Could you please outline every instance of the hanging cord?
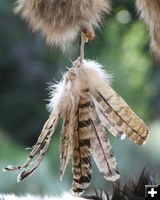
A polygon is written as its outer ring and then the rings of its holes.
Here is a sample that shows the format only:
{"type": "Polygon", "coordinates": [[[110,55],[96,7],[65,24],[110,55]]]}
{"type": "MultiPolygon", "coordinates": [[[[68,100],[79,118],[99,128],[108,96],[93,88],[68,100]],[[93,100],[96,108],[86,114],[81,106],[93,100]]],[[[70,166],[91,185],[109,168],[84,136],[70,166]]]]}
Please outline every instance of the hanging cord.
{"type": "Polygon", "coordinates": [[[90,40],[94,40],[95,36],[95,34],[93,30],[89,31],[85,31],[87,30],[86,29],[82,30],[81,34],[81,38],[80,53],[80,57],[78,58],[79,62],[79,64],[76,64],[75,67],[79,67],[83,64],[84,58],[84,53],[85,43],[87,43],[89,39],[90,40]]]}
{"type": "Polygon", "coordinates": [[[82,65],[84,58],[84,51],[85,43],[88,42],[88,39],[85,35],[83,31],[81,34],[81,40],[80,53],[80,62],[82,65]]]}

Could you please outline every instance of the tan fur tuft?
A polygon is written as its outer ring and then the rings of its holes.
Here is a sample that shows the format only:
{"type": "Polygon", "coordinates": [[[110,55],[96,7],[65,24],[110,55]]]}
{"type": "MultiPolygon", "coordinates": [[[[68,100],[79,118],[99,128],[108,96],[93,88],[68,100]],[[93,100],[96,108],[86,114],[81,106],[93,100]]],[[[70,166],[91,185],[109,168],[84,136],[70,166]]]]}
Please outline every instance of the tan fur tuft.
{"type": "Polygon", "coordinates": [[[110,12],[110,6],[108,0],[67,0],[45,0],[47,1],[41,0],[18,0],[16,8],[15,9],[15,13],[20,12],[23,18],[26,19],[33,31],[40,30],[45,37],[46,37],[47,41],[50,45],[54,45],[62,47],[68,42],[73,41],[77,35],[78,31],[83,30],[88,33],[91,38],[95,36],[91,33],[93,29],[99,25],[101,21],[102,15],[110,12]]]}
{"type": "Polygon", "coordinates": [[[160,60],[160,0],[137,0],[136,2],[137,8],[140,14],[140,16],[144,21],[148,27],[150,34],[151,42],[150,46],[152,51],[159,60],[160,60]]]}

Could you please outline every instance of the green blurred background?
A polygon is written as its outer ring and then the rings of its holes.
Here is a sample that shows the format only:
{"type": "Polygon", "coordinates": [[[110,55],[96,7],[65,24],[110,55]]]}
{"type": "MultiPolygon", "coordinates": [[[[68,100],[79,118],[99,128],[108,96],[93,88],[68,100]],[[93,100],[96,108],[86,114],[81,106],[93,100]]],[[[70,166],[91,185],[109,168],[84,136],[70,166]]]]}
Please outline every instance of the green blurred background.
{"type": "MultiPolygon", "coordinates": [[[[63,55],[59,50],[47,46],[44,40],[39,33],[32,33],[28,28],[26,23],[13,13],[14,1],[12,0],[0,1],[0,193],[9,193],[24,194],[26,193],[55,195],[70,189],[72,181],[71,162],[61,183],[59,179],[59,151],[60,123],[47,154],[36,172],[30,177],[20,183],[16,183],[16,177],[17,173],[6,173],[2,172],[3,167],[9,164],[13,164],[18,165],[27,159],[28,152],[23,149],[33,145],[36,141],[41,129],[49,114],[45,107],[48,96],[47,83],[58,81],[62,78],[61,72],[67,71],[65,67],[70,67],[70,59],[74,60],[78,54],[78,41],[74,48],[69,50],[63,55]]],[[[123,141],[116,139],[109,135],[120,170],[122,183],[126,180],[132,177],[136,180],[144,167],[147,167],[152,172],[156,172],[158,181],[160,181],[160,110],[160,64],[156,63],[149,52],[149,37],[146,29],[143,23],[138,19],[133,0],[114,0],[113,4],[114,10],[111,17],[107,18],[101,31],[97,32],[95,42],[89,42],[86,46],[86,58],[95,59],[105,66],[106,70],[114,75],[113,87],[129,104],[138,115],[143,118],[150,128],[150,137],[146,146],[140,147],[127,140],[123,141]]],[[[94,187],[110,190],[111,184],[104,180],[104,179],[93,164],[93,171],[92,182],[90,190],[94,187]]]]}

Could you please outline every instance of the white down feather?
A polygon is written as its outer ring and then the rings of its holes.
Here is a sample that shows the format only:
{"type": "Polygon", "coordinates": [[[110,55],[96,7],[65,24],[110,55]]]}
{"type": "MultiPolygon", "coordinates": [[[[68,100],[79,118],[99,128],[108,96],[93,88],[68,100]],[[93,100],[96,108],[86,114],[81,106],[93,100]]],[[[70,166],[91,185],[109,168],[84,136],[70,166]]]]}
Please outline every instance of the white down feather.
{"type": "Polygon", "coordinates": [[[100,88],[105,87],[106,83],[109,84],[111,80],[112,76],[106,72],[100,64],[95,61],[89,60],[84,60],[83,64],[80,64],[80,60],[79,59],[74,62],[73,61],[73,66],[65,75],[64,73],[63,80],[59,82],[61,83],[55,84],[54,84],[49,88],[51,88],[50,93],[50,98],[49,103],[47,107],[50,112],[54,110],[55,113],[59,113],[63,116],[67,109],[73,104],[78,104],[80,96],[82,96],[83,89],[84,90],[88,88],[93,95],[96,88],[100,88]]]}

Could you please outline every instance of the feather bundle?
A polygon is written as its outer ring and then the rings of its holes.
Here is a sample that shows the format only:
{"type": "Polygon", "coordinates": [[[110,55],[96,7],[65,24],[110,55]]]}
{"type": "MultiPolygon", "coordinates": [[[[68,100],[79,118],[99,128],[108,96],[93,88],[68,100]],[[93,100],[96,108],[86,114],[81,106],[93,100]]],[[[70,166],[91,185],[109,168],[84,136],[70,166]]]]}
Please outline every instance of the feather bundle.
{"type": "Polygon", "coordinates": [[[144,21],[148,27],[149,29],[151,41],[151,49],[155,54],[157,58],[160,57],[160,0],[136,0],[137,10],[139,11],[140,15],[140,16],[144,21]]]}
{"type": "Polygon", "coordinates": [[[59,117],[63,117],[63,123],[62,127],[60,151],[61,177],[62,178],[70,156],[72,155],[73,173],[73,177],[72,190],[74,194],[78,195],[84,191],[89,185],[91,178],[91,154],[99,170],[106,179],[110,181],[116,181],[120,177],[116,161],[110,143],[105,133],[104,126],[115,136],[123,140],[126,136],[133,142],[140,145],[145,144],[148,134],[148,129],[144,123],[131,109],[128,105],[111,87],[109,83],[109,75],[104,72],[101,65],[93,61],[87,60],[82,61],[81,63],[79,58],[73,64],[73,66],[64,76],[62,81],[58,85],[53,86],[50,94],[51,96],[50,102],[48,106],[51,112],[51,114],[42,131],[35,146],[32,149],[28,159],[24,164],[18,167],[14,167],[10,165],[4,169],[11,171],[16,169],[21,171],[18,177],[18,182],[32,173],[37,168],[46,152],[56,128],[59,117]],[[35,161],[34,166],[28,170],[25,169],[31,164],[31,161],[40,149],[40,154],[35,161]]]}
{"type": "Polygon", "coordinates": [[[47,41],[50,45],[54,45],[59,46],[63,48],[65,44],[74,40],[78,32],[82,30],[90,40],[94,38],[94,33],[93,29],[99,26],[103,14],[110,12],[109,0],[75,0],[45,0],[47,1],[41,0],[18,0],[17,5],[14,12],[20,12],[22,16],[29,24],[33,31],[37,30],[42,32],[42,34],[46,37],[47,41]]]}

